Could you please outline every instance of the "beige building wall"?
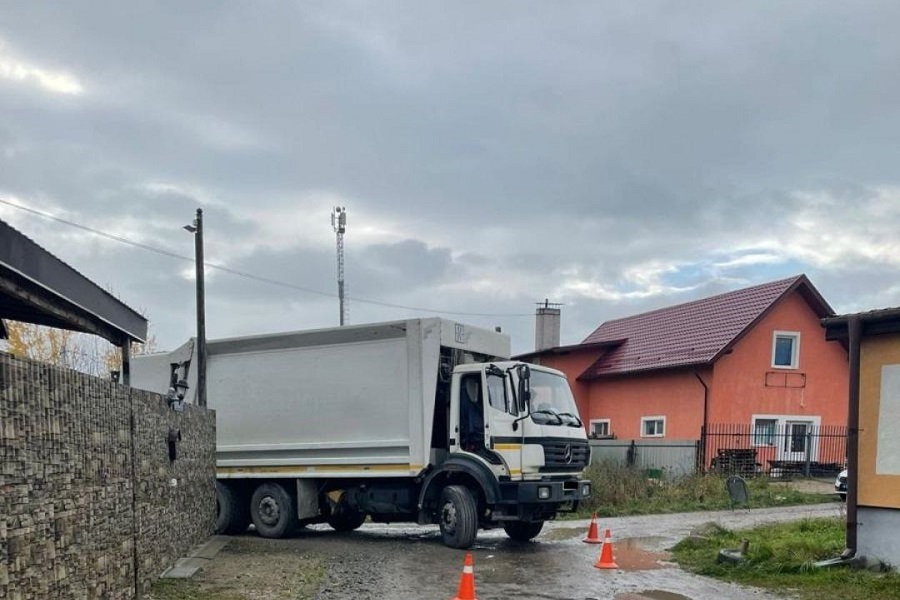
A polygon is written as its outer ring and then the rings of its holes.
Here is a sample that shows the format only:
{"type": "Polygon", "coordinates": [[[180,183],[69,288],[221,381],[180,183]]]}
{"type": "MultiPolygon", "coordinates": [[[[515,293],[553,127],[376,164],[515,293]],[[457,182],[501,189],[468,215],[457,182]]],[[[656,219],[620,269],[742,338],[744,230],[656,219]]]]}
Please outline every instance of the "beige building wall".
{"type": "Polygon", "coordinates": [[[900,435],[896,434],[900,426],[900,334],[865,337],[861,344],[858,502],[859,506],[900,509],[900,435]]]}

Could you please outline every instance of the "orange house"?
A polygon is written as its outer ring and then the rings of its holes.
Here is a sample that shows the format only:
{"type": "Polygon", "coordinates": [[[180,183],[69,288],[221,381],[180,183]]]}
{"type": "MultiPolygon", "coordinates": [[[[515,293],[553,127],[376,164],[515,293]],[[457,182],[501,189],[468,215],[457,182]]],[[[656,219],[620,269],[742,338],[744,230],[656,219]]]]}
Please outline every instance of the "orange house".
{"type": "Polygon", "coordinates": [[[843,432],[840,444],[830,444],[818,434],[847,425],[848,355],[842,346],[825,341],[820,320],[835,313],[804,274],[798,276],[603,323],[580,344],[548,348],[518,357],[563,371],[568,378],[590,437],[643,440],[698,440],[704,437],[703,464],[709,464],[719,449],[745,447],[765,470],[783,462],[806,461],[844,463],[843,432]],[[737,447],[728,437],[743,436],[737,447]]]}

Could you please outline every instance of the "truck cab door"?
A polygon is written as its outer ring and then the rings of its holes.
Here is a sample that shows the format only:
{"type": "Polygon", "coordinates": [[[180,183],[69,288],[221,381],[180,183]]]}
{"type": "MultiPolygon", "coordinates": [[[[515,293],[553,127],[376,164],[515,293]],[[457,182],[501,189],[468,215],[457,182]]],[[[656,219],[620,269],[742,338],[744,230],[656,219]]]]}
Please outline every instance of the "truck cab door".
{"type": "Polygon", "coordinates": [[[485,404],[487,429],[486,442],[488,448],[501,458],[508,472],[504,474],[516,479],[521,476],[523,438],[524,428],[519,426],[514,428],[514,422],[518,415],[514,401],[507,384],[508,378],[486,372],[485,379],[485,404]]]}
{"type": "Polygon", "coordinates": [[[483,452],[486,447],[485,443],[486,437],[483,384],[481,372],[464,373],[459,379],[458,392],[458,404],[456,432],[458,437],[459,450],[475,453],[483,452]]]}

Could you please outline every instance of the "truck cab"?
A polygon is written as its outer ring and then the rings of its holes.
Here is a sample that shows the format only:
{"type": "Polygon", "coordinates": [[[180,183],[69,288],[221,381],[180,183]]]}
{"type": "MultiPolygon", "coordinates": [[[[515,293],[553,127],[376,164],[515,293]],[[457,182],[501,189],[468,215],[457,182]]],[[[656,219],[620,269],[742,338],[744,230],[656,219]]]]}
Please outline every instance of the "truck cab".
{"type": "MultiPolygon", "coordinates": [[[[577,510],[579,502],[590,496],[590,483],[580,477],[590,459],[589,444],[566,378],[561,372],[549,368],[508,361],[459,365],[454,370],[451,386],[447,461],[437,466],[435,473],[449,475],[442,483],[445,488],[453,477],[467,482],[459,494],[472,494],[479,528],[502,526],[510,537],[522,541],[532,539],[541,531],[544,522],[560,512],[577,510]]],[[[470,530],[472,524],[458,523],[465,512],[453,501],[442,497],[435,512],[447,545],[467,545],[468,530],[460,536],[454,535],[459,527],[470,530]]]]}

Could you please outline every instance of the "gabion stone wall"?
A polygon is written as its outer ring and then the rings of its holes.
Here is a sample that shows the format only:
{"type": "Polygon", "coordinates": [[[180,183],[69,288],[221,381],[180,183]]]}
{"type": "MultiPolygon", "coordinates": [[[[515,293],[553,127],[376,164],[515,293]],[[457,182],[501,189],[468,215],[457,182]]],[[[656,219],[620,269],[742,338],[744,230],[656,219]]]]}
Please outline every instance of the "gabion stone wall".
{"type": "Polygon", "coordinates": [[[212,533],[215,516],[215,413],[189,405],[182,414],[171,410],[160,395],[135,390],[101,379],[0,353],[0,597],[12,600],[53,599],[136,598],[167,568],[212,533]],[[169,430],[180,432],[180,441],[175,443],[176,460],[169,460],[169,430]]]}

